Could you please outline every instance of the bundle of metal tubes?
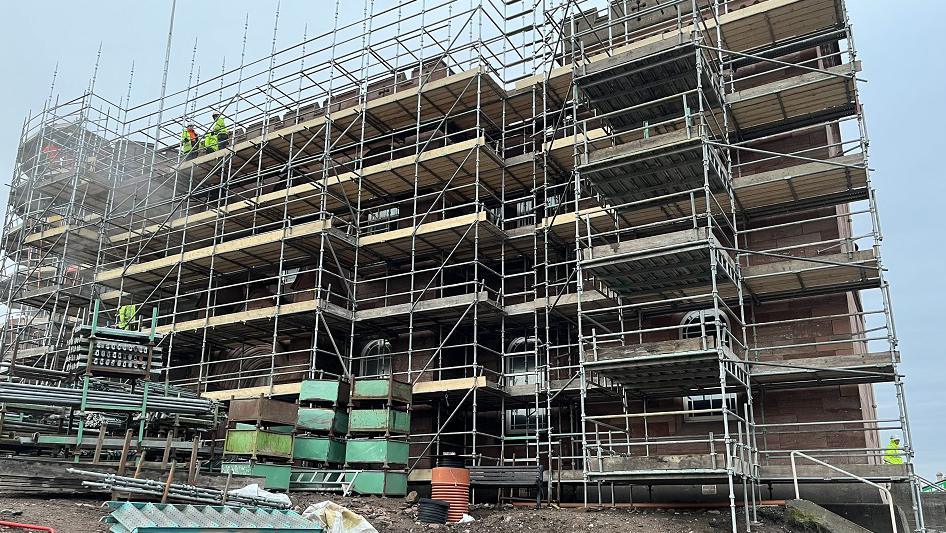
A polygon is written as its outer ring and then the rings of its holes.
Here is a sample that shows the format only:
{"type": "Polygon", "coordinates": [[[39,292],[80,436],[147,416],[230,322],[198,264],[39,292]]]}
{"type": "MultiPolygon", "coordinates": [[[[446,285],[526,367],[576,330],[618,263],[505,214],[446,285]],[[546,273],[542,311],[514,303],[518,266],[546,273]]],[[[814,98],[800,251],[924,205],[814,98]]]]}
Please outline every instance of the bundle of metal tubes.
{"type": "MultiPolygon", "coordinates": [[[[78,426],[78,420],[72,420],[70,425],[68,420],[60,421],[54,418],[47,418],[41,419],[16,417],[8,414],[4,420],[1,428],[4,433],[14,432],[19,433],[43,433],[48,434],[63,431],[67,432],[74,431],[78,426]]],[[[98,428],[102,427],[113,428],[120,427],[123,423],[123,419],[118,417],[96,412],[87,414],[85,420],[85,430],[94,434],[98,432],[98,428]]],[[[186,419],[190,421],[199,419],[186,419]]],[[[15,411],[14,409],[8,411],[15,411]]]]}
{"type": "Polygon", "coordinates": [[[10,362],[0,362],[0,375],[8,374],[11,368],[14,368],[14,373],[17,377],[41,380],[64,380],[69,378],[70,374],[67,372],[41,368],[35,367],[25,364],[14,365],[10,362]]]}
{"type": "Polygon", "coordinates": [[[82,481],[83,485],[91,488],[126,493],[157,497],[162,497],[166,488],[169,501],[215,505],[225,504],[242,506],[265,507],[277,509],[288,509],[292,505],[279,500],[263,497],[257,497],[229,494],[224,501],[224,491],[215,489],[184,484],[178,484],[172,483],[168,485],[159,481],[128,477],[69,468],[67,472],[92,479],[95,481],[82,481]]]}
{"type": "MultiPolygon", "coordinates": [[[[65,388],[10,382],[0,382],[0,403],[37,404],[77,408],[81,406],[82,394],[81,389],[65,388]]],[[[196,398],[183,398],[149,395],[147,406],[149,411],[181,414],[204,415],[212,413],[213,403],[208,400],[196,398]]],[[[87,403],[91,410],[119,407],[124,409],[141,407],[143,395],[115,392],[108,392],[88,390],[87,403]]]]}
{"type": "MultiPolygon", "coordinates": [[[[192,391],[171,385],[166,387],[163,383],[151,382],[145,382],[149,391],[149,395],[157,395],[171,397],[196,398],[199,396],[192,391]]],[[[130,392],[131,388],[128,384],[94,378],[90,381],[92,389],[96,390],[122,392],[130,392]]],[[[138,387],[140,391],[142,383],[139,382],[138,387]]]]}
{"type": "Polygon", "coordinates": [[[39,422],[10,419],[5,419],[2,428],[4,433],[14,432],[19,433],[50,432],[56,432],[59,426],[39,422]]]}

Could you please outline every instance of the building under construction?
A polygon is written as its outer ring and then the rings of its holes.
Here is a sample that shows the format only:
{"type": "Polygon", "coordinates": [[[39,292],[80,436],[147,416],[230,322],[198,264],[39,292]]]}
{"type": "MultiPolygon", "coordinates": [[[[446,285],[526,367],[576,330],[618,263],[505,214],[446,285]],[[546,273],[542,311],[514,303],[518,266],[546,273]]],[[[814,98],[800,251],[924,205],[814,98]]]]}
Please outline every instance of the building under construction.
{"type": "Polygon", "coordinates": [[[546,499],[601,505],[670,497],[727,502],[734,531],[751,528],[755,507],[800,482],[813,493],[858,478],[900,487],[907,521],[919,530],[923,524],[899,364],[900,357],[880,248],[882,237],[869,168],[868,137],[858,90],[861,66],[842,0],[559,0],[417,0],[365,3],[360,21],[336,17],[334,30],[143,103],[113,103],[90,92],[26,118],[3,227],[5,321],[0,372],[8,382],[61,386],[75,329],[99,314],[113,325],[122,306],[135,305],[134,330],[152,331],[165,361],[153,381],[215,401],[264,397],[296,401],[304,380],[386,377],[411,385],[408,481],[419,486],[429,482],[434,458],[454,453],[477,465],[543,466],[546,499]],[[191,121],[205,130],[221,112],[230,132],[214,151],[181,148],[182,128],[191,121]],[[877,416],[875,390],[900,407],[893,419],[877,416]],[[902,436],[899,449],[885,452],[890,431],[902,436]]]}

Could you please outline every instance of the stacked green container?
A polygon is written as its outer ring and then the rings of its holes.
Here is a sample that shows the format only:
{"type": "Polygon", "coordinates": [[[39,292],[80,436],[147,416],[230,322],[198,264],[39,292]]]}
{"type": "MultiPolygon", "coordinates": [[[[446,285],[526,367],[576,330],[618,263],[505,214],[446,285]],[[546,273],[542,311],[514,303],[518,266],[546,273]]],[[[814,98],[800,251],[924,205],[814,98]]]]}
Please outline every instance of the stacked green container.
{"type": "Polygon", "coordinates": [[[222,472],[229,473],[258,475],[265,478],[265,488],[287,490],[293,455],[295,426],[298,415],[298,408],[296,404],[260,397],[260,398],[231,400],[228,411],[228,427],[224,444],[223,454],[235,460],[225,460],[221,467],[222,472]]]}
{"type": "Polygon", "coordinates": [[[338,380],[306,380],[301,383],[299,397],[300,405],[296,427],[297,431],[293,451],[294,458],[314,466],[340,465],[344,463],[346,444],[344,438],[348,430],[349,418],[345,407],[349,399],[349,383],[338,380]]]}
{"type": "Polygon", "coordinates": [[[406,469],[409,457],[410,407],[412,399],[412,387],[410,383],[402,382],[389,378],[360,378],[355,380],[352,386],[348,415],[348,435],[345,460],[346,469],[359,470],[359,474],[348,474],[349,481],[354,480],[353,490],[362,494],[375,494],[385,496],[402,496],[406,494],[407,476],[406,469]]]}

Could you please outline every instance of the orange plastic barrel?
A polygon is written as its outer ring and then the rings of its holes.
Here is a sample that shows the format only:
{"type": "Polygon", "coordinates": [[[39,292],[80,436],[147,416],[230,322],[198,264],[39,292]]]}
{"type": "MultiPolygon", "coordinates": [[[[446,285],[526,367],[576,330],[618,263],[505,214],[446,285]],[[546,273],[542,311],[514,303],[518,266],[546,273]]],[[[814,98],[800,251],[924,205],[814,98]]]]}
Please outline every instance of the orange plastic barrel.
{"type": "Polygon", "coordinates": [[[468,469],[455,467],[434,467],[432,471],[432,491],[431,495],[432,499],[445,501],[449,503],[449,507],[447,515],[447,523],[457,523],[469,509],[469,498],[470,474],[468,469]]]}

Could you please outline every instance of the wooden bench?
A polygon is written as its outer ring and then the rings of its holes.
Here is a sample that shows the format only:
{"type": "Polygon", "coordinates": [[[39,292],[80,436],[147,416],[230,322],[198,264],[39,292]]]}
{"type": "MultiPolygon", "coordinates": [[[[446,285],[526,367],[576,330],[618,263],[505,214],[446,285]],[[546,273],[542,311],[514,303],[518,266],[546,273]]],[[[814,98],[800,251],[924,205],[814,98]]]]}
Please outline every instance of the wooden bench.
{"type": "Polygon", "coordinates": [[[536,488],[537,492],[536,501],[536,509],[540,508],[544,487],[544,465],[515,466],[511,465],[498,465],[494,466],[469,466],[471,486],[475,486],[521,488],[536,488]]]}

